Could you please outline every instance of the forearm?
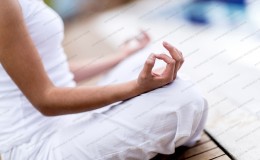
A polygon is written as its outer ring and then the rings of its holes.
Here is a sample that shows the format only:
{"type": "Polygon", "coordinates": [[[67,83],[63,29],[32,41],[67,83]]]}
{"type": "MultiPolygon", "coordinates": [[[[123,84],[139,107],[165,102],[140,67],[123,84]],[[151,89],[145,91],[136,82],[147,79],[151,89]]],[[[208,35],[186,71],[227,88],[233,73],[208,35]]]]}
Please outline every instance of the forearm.
{"type": "Polygon", "coordinates": [[[83,62],[81,61],[75,62],[71,62],[70,65],[71,71],[72,71],[74,75],[74,79],[76,82],[80,82],[84,80],[88,79],[104,72],[105,72],[114,67],[126,57],[122,54],[119,55],[111,58],[101,62],[101,61],[90,63],[83,62]]]}
{"type": "Polygon", "coordinates": [[[40,107],[38,107],[42,113],[48,116],[54,116],[68,114],[78,113],[92,110],[97,109],[102,107],[113,103],[131,98],[144,92],[138,87],[136,80],[125,83],[107,86],[91,87],[64,88],[60,88],[54,87],[48,91],[42,100],[40,107]]]}

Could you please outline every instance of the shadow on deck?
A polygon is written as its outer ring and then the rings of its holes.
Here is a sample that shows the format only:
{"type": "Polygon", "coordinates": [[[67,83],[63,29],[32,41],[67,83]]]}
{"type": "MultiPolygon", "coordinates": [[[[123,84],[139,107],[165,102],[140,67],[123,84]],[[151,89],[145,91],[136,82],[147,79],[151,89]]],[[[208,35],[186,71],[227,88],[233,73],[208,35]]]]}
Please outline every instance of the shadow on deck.
{"type": "MultiPolygon", "coordinates": [[[[226,151],[218,144],[206,133],[204,132],[200,141],[194,146],[190,148],[186,147],[181,147],[177,148],[175,154],[171,155],[164,155],[160,154],[153,158],[152,160],[232,160],[226,151]]],[[[0,156],[0,160],[2,160],[1,158],[0,156]]]]}
{"type": "Polygon", "coordinates": [[[204,132],[200,141],[194,146],[190,148],[186,147],[181,147],[177,148],[175,154],[171,155],[164,155],[160,154],[153,158],[152,160],[232,160],[226,151],[218,144],[206,133],[204,132]]]}

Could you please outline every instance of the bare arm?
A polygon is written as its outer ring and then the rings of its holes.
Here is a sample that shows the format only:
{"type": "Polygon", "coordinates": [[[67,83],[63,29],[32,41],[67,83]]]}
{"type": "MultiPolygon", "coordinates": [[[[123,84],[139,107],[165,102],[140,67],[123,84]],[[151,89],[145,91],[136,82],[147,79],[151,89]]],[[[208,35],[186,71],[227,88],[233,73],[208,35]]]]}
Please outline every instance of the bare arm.
{"type": "Polygon", "coordinates": [[[98,75],[107,71],[114,67],[124,59],[126,58],[126,56],[122,54],[116,56],[105,60],[101,60],[99,59],[88,62],[84,61],[76,61],[70,62],[70,69],[74,75],[74,79],[77,83],[93,77],[94,76],[98,75]]]}
{"type": "Polygon", "coordinates": [[[111,57],[108,59],[103,60],[102,57],[89,62],[83,61],[74,61],[70,62],[70,68],[74,75],[74,79],[76,82],[80,82],[87,79],[107,71],[114,67],[123,60],[132,55],[136,53],[148,45],[150,41],[150,37],[149,36],[146,32],[142,31],[139,35],[133,37],[125,41],[121,46],[118,52],[120,53],[115,56],[111,57]]]}
{"type": "MultiPolygon", "coordinates": [[[[33,105],[43,114],[49,116],[77,113],[99,108],[112,103],[130,98],[172,82],[174,79],[175,61],[174,59],[163,55],[152,55],[148,58],[138,79],[136,80],[121,84],[99,87],[89,87],[67,88],[57,87],[53,85],[45,71],[43,65],[35,47],[33,44],[24,24],[22,15],[17,0],[0,1],[0,62],[13,80],[20,89],[33,105]],[[152,70],[156,58],[163,59],[167,64],[166,69],[162,75],[153,75],[152,70]]],[[[172,54],[179,54],[176,52],[169,52],[172,54]]]]}

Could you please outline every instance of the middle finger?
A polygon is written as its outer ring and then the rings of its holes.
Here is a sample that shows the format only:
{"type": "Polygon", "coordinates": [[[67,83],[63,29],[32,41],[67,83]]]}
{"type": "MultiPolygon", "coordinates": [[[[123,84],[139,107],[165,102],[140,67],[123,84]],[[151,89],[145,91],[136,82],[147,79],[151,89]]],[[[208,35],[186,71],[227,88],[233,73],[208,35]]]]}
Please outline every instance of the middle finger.
{"type": "Polygon", "coordinates": [[[168,43],[166,42],[164,42],[163,45],[169,52],[172,57],[176,62],[176,66],[174,72],[174,79],[177,75],[177,72],[179,69],[181,65],[182,60],[182,56],[180,54],[177,49],[168,43]]]}

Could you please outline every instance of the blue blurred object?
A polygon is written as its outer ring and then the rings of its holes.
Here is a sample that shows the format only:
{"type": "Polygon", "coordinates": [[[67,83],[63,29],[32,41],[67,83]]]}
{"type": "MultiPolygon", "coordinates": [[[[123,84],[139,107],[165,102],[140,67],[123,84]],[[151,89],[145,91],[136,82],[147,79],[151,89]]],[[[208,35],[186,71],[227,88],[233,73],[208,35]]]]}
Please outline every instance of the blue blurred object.
{"type": "Polygon", "coordinates": [[[219,16],[211,12],[218,9],[225,18],[222,20],[226,19],[226,21],[228,21],[232,23],[235,23],[241,21],[241,19],[245,18],[246,4],[245,0],[192,0],[190,4],[188,4],[187,9],[185,13],[185,17],[190,21],[194,23],[205,24],[207,24],[216,20],[214,17],[218,17],[219,16]]]}
{"type": "Polygon", "coordinates": [[[194,0],[194,2],[205,2],[212,1],[221,2],[229,4],[230,4],[245,5],[246,5],[246,4],[245,0],[194,0]]]}

